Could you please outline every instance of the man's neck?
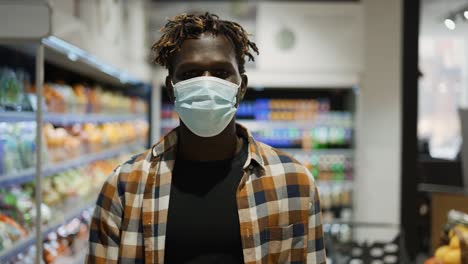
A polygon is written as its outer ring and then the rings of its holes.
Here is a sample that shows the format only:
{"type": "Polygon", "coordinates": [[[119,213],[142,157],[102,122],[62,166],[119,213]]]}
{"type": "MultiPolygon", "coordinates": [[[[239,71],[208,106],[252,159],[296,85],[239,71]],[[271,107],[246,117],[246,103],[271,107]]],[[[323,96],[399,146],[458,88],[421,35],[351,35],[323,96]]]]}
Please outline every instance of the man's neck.
{"type": "Polygon", "coordinates": [[[233,119],[226,128],[220,134],[213,137],[200,137],[194,134],[183,124],[181,124],[178,130],[178,143],[177,158],[188,160],[204,161],[217,160],[223,160],[231,158],[240,151],[242,144],[242,140],[237,135],[236,131],[235,120],[233,119]]]}

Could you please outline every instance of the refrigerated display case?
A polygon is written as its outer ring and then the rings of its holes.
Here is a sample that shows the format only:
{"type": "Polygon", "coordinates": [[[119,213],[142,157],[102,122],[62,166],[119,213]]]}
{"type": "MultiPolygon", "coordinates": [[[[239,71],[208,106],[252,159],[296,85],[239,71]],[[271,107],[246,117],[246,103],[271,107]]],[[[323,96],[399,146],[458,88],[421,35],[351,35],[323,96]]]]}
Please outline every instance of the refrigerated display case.
{"type": "MultiPolygon", "coordinates": [[[[307,167],[315,178],[319,188],[323,211],[324,221],[330,223],[336,220],[344,220],[349,221],[353,220],[352,209],[352,201],[354,170],[354,118],[355,92],[352,86],[344,88],[334,88],[321,87],[299,88],[292,87],[255,89],[250,87],[238,108],[236,116],[237,122],[245,126],[257,140],[288,153],[307,167]]],[[[165,134],[179,125],[179,119],[163,88],[161,112],[161,135],[165,134]]]]}
{"type": "Polygon", "coordinates": [[[2,59],[0,63],[0,263],[82,263],[85,256],[89,224],[93,206],[103,182],[117,165],[149,146],[149,102],[151,87],[123,70],[106,63],[94,55],[50,34],[51,7],[44,1],[30,1],[26,4],[10,1],[0,3],[0,52],[2,59]]]}

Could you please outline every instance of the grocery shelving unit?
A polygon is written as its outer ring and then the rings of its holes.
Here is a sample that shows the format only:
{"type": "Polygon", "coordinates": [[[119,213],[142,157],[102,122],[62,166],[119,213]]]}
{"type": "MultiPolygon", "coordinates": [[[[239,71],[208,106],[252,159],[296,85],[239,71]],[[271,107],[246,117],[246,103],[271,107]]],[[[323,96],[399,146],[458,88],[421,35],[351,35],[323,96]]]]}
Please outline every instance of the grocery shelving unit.
{"type": "MultiPolygon", "coordinates": [[[[104,114],[65,114],[47,113],[43,113],[43,121],[53,123],[59,125],[67,125],[81,123],[98,123],[115,122],[119,122],[139,120],[147,120],[148,116],[141,114],[122,114],[118,115],[104,114]]],[[[5,122],[35,121],[35,114],[31,112],[0,112],[0,120],[5,122]]]]}
{"type": "MultiPolygon", "coordinates": [[[[85,211],[93,208],[95,201],[89,202],[77,205],[76,208],[72,208],[64,212],[63,216],[59,218],[52,223],[46,226],[41,232],[42,237],[45,237],[52,232],[56,230],[65,223],[79,216],[85,211]]],[[[9,259],[19,254],[20,253],[25,251],[36,243],[37,239],[37,235],[31,235],[26,238],[21,240],[17,243],[11,248],[10,248],[4,252],[0,252],[0,263],[6,262],[9,259]]]]}
{"type": "MultiPolygon", "coordinates": [[[[0,44],[20,54],[35,57],[35,66],[36,107],[35,112],[0,112],[0,122],[35,122],[39,124],[47,122],[63,126],[81,123],[93,123],[122,122],[140,120],[149,120],[148,114],[67,114],[45,113],[42,105],[45,62],[49,63],[86,77],[118,87],[125,87],[148,86],[137,78],[119,68],[107,64],[95,56],[61,39],[51,35],[51,17],[52,9],[46,1],[2,1],[0,5],[0,44]]],[[[64,161],[51,164],[43,165],[42,149],[43,145],[43,136],[36,136],[35,142],[36,148],[36,162],[35,167],[0,176],[0,188],[35,181],[35,230],[29,236],[18,241],[12,246],[0,252],[0,263],[7,263],[13,257],[35,245],[36,247],[35,264],[43,263],[42,245],[44,237],[55,231],[64,224],[90,210],[95,202],[96,196],[75,205],[71,208],[61,210],[62,214],[51,223],[43,227],[41,214],[42,190],[42,179],[46,177],[97,161],[112,158],[124,153],[131,153],[141,149],[147,145],[149,141],[123,144],[104,150],[81,156],[64,161]]],[[[85,252],[79,254],[75,260],[67,260],[67,263],[82,263],[85,252]]],[[[43,125],[36,125],[36,135],[43,135],[43,125]]]]}
{"type": "MultiPolygon", "coordinates": [[[[132,144],[130,145],[124,145],[105,150],[97,153],[90,154],[77,158],[44,167],[42,173],[42,177],[46,177],[77,167],[91,163],[91,162],[108,159],[120,155],[118,154],[132,152],[133,150],[137,150],[143,147],[143,144],[139,145],[132,144]]],[[[34,180],[35,174],[35,168],[30,168],[19,172],[7,175],[0,175],[0,187],[3,186],[15,185],[20,184],[34,180]]]]}
{"type": "MultiPolygon", "coordinates": [[[[250,87],[238,109],[236,121],[248,129],[256,139],[279,149],[291,155],[310,169],[314,176],[321,192],[325,222],[343,225],[352,222],[352,192],[353,188],[355,151],[354,150],[354,126],[353,117],[355,110],[355,88],[356,84],[354,79],[348,83],[337,85],[321,86],[314,84],[293,87],[287,86],[280,87],[276,86],[270,88],[263,85],[250,87]],[[331,140],[324,143],[318,141],[318,135],[326,130],[331,131],[341,130],[343,137],[334,144],[331,140]],[[317,136],[313,145],[311,139],[307,144],[306,134],[317,136]],[[338,117],[339,121],[332,121],[338,117]],[[341,204],[336,206],[336,202],[341,204]]],[[[165,87],[161,87],[162,92],[160,97],[162,101],[161,118],[161,134],[166,133],[173,128],[179,126],[179,121],[165,93],[165,87]]],[[[330,135],[333,132],[324,132],[330,135]]]]}

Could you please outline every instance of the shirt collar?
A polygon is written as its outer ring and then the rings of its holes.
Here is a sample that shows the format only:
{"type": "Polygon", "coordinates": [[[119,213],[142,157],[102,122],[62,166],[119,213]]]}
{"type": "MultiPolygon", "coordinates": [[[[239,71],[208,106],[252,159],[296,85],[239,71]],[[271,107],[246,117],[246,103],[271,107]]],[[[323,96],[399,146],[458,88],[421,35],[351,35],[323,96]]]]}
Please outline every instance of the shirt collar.
{"type": "MultiPolygon", "coordinates": [[[[248,158],[246,163],[248,166],[251,162],[253,160],[264,169],[264,162],[263,158],[261,154],[261,149],[259,145],[255,140],[249,130],[240,124],[236,123],[237,133],[241,136],[248,139],[248,151],[249,149],[248,158]]],[[[176,128],[171,131],[165,136],[156,144],[152,148],[152,152],[153,158],[157,157],[168,151],[172,150],[176,146],[178,141],[178,137],[177,128],[176,128]]]]}

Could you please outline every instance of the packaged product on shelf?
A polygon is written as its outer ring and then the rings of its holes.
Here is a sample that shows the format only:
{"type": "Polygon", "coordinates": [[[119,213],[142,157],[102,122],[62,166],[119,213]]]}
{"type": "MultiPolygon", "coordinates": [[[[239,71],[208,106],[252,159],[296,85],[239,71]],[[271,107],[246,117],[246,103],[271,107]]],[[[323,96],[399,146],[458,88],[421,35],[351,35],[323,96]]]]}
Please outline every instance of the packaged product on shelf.
{"type": "Polygon", "coordinates": [[[323,181],[334,181],[351,180],[353,179],[352,172],[353,168],[353,164],[352,157],[344,154],[315,154],[313,150],[310,152],[296,153],[292,153],[294,157],[309,169],[314,177],[318,180],[323,181]]]}
{"type": "Polygon", "coordinates": [[[56,83],[54,84],[50,84],[51,88],[58,92],[61,96],[63,98],[64,106],[63,108],[65,113],[77,113],[77,105],[78,103],[74,92],[70,86],[65,84],[60,84],[56,83]]]}
{"type": "Polygon", "coordinates": [[[82,155],[99,152],[111,148],[128,143],[145,144],[144,140],[148,137],[149,126],[147,121],[140,120],[125,122],[110,122],[101,124],[87,123],[63,127],[54,127],[51,123],[44,124],[44,134],[51,162],[56,162],[72,158],[76,158],[82,155]]]}
{"type": "MultiPolygon", "coordinates": [[[[43,90],[47,112],[58,113],[89,114],[108,114],[112,115],[125,114],[145,114],[148,110],[147,103],[142,99],[135,97],[128,97],[115,92],[110,92],[97,85],[92,88],[82,84],[76,84],[72,86],[60,82],[58,83],[50,83],[44,84],[43,90]]],[[[35,93],[35,87],[32,87],[30,92],[35,93]]]]}
{"type": "Polygon", "coordinates": [[[17,172],[22,169],[21,164],[21,160],[18,143],[17,139],[14,133],[14,128],[12,124],[6,123],[0,123],[0,176],[17,172]]]}
{"type": "Polygon", "coordinates": [[[34,166],[36,158],[35,159],[36,144],[35,139],[36,127],[36,123],[32,122],[22,122],[17,124],[15,132],[18,138],[18,148],[22,163],[22,168],[29,168],[34,166]]]}
{"type": "Polygon", "coordinates": [[[87,94],[87,90],[88,90],[84,85],[80,84],[74,84],[72,88],[75,96],[77,105],[75,111],[79,114],[85,114],[87,111],[88,99],[87,94]]]}
{"type": "Polygon", "coordinates": [[[34,202],[32,198],[33,190],[30,185],[26,185],[22,187],[16,186],[11,187],[8,189],[0,189],[0,208],[2,213],[14,219],[24,227],[26,228],[30,228],[33,226],[33,222],[31,212],[34,208],[34,202]]]}
{"type": "MultiPolygon", "coordinates": [[[[10,174],[16,173],[34,166],[36,160],[35,155],[36,148],[35,141],[35,132],[36,126],[35,122],[24,122],[4,123],[0,122],[0,176],[10,174]]],[[[43,151],[43,161],[47,161],[46,151],[43,151]]]]}
{"type": "Polygon", "coordinates": [[[26,76],[22,71],[15,72],[11,69],[5,68],[0,68],[0,110],[9,111],[21,111],[24,105],[25,101],[24,83],[26,76]]]}
{"type": "MultiPolygon", "coordinates": [[[[43,89],[43,96],[45,100],[46,106],[46,111],[56,113],[65,113],[66,111],[66,104],[65,99],[62,94],[57,91],[51,84],[44,84],[43,89]]],[[[31,92],[36,94],[36,90],[34,86],[31,92]]]]}
{"type": "Polygon", "coordinates": [[[44,249],[44,260],[46,264],[52,263],[56,264],[79,263],[76,261],[84,261],[84,257],[83,252],[86,252],[89,229],[89,220],[85,217],[86,211],[80,216],[75,218],[61,226],[54,232],[50,233],[46,238],[43,245],[44,249]]]}
{"type": "Polygon", "coordinates": [[[0,252],[9,248],[12,247],[15,242],[27,236],[27,233],[16,221],[9,217],[0,213],[0,252]]]}
{"type": "Polygon", "coordinates": [[[52,162],[56,162],[72,158],[77,157],[81,154],[80,143],[80,139],[69,134],[67,130],[63,128],[55,128],[52,124],[48,123],[44,125],[43,129],[46,142],[49,159],[52,162]]]}
{"type": "Polygon", "coordinates": [[[347,181],[318,181],[317,184],[320,191],[321,204],[324,222],[327,223],[333,222],[335,220],[350,221],[352,216],[352,183],[347,181]]]}
{"type": "MultiPolygon", "coordinates": [[[[116,166],[129,158],[130,153],[124,153],[112,159],[96,161],[78,168],[72,169],[44,178],[42,189],[43,203],[41,207],[44,229],[56,225],[58,219],[67,219],[81,207],[85,208],[95,202],[96,196],[109,174],[114,170],[116,166]]],[[[33,231],[35,213],[34,192],[34,183],[29,183],[17,186],[0,189],[0,253],[14,245],[17,241],[33,231]],[[24,227],[20,232],[16,229],[10,227],[10,225],[24,227]],[[9,232],[2,231],[9,227],[9,232]],[[8,240],[2,237],[8,235],[8,240]],[[11,220],[18,224],[13,224],[11,220]]],[[[48,263],[69,263],[75,257],[85,250],[92,211],[85,210],[70,221],[59,227],[47,236],[44,245],[44,260],[48,263]]],[[[19,254],[16,261],[26,261],[29,257],[34,255],[28,251],[19,254]]]]}

